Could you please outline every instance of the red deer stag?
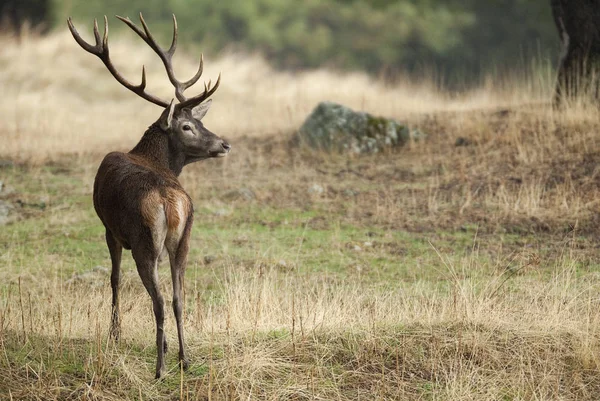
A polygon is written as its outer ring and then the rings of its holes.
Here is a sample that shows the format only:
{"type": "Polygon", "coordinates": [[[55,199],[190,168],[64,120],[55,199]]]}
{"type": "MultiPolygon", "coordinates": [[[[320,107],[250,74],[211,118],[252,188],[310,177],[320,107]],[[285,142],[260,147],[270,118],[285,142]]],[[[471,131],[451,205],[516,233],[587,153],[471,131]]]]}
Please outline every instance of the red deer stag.
{"type": "Polygon", "coordinates": [[[165,374],[164,354],[168,348],[164,332],[164,302],[160,290],[157,270],[159,257],[165,247],[169,256],[173,289],[173,308],[176,320],[179,344],[179,360],[184,369],[189,366],[185,350],[182,321],[182,289],[193,217],[192,202],[177,178],[185,165],[208,158],[226,156],[231,148],[228,143],[204,127],[201,120],[209,109],[211,100],[207,100],[219,87],[220,75],[213,88],[209,83],[199,95],[186,99],[183,92],[198,81],[203,71],[202,57],[197,72],[190,80],[183,82],[176,79],[171,62],[177,43],[177,25],[175,17],[172,43],[168,50],[161,49],[151,34],[141,14],[142,30],[128,18],[116,17],[126,24],[156,52],[162,61],[179,103],[165,101],[145,91],[146,79],[144,66],[140,85],[133,85],[116,70],[109,57],[107,17],[104,17],[104,36],[100,37],[96,19],[94,25],[95,46],[82,40],[69,17],[68,26],[75,40],[84,50],[99,57],[116,80],[125,87],[148,101],[164,108],[158,120],[149,127],[137,145],[128,153],[114,152],[107,154],[100,165],[94,182],[93,201],[95,210],[106,229],[106,239],[112,263],[111,283],[112,291],[112,316],[110,334],[117,341],[120,335],[119,296],[120,268],[122,249],[130,249],[142,281],[152,300],[156,324],[156,338],[157,352],[156,379],[165,374]]]}

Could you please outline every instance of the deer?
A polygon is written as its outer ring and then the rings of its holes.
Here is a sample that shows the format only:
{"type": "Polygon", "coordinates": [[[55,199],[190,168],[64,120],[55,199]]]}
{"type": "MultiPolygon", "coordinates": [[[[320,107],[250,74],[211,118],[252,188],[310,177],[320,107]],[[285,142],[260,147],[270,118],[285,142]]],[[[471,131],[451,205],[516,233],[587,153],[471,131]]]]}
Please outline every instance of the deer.
{"type": "Polygon", "coordinates": [[[118,342],[122,331],[119,310],[120,267],[123,248],[130,250],[143,285],[151,298],[156,326],[156,345],[157,349],[156,380],[165,375],[165,356],[167,345],[164,329],[164,300],[159,287],[158,264],[162,252],[168,253],[173,291],[172,305],[176,321],[179,346],[179,364],[185,371],[189,365],[185,347],[182,316],[183,304],[182,293],[193,218],[193,205],[190,197],[181,186],[178,177],[185,165],[201,160],[227,156],[231,149],[230,144],[204,127],[202,121],[213,100],[208,98],[219,88],[221,73],[213,87],[210,81],[198,95],[187,98],[183,92],[199,80],[203,71],[203,59],[201,55],[199,68],[193,77],[183,82],[175,77],[172,61],[177,45],[178,31],[177,20],[173,14],[173,38],[168,50],[161,48],[152,35],[140,12],[141,29],[128,18],[116,16],[136,33],[161,58],[168,78],[174,87],[176,100],[167,101],[146,92],[146,66],[142,66],[141,84],[133,85],[116,70],[109,56],[108,37],[108,19],[104,15],[104,33],[101,39],[96,18],[93,27],[95,45],[83,40],[73,25],[71,17],[67,20],[69,30],[77,43],[86,51],[100,58],[117,82],[147,101],[164,109],[157,120],[151,124],[135,147],[128,152],[110,152],[103,158],[95,177],[93,191],[93,206],[105,229],[105,238],[111,261],[112,312],[109,336],[118,342]]]}

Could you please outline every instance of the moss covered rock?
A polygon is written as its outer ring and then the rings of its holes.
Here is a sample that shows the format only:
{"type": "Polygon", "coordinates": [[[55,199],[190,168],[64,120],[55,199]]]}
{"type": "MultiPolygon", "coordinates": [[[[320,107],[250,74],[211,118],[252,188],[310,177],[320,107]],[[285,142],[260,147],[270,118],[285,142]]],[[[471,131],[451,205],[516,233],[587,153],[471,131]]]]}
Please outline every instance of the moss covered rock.
{"type": "Polygon", "coordinates": [[[376,116],[363,112],[357,112],[345,106],[331,102],[321,102],[307,118],[299,130],[298,135],[299,141],[311,147],[329,151],[357,153],[376,153],[388,148],[402,146],[410,140],[419,138],[424,135],[415,130],[411,131],[408,126],[399,123],[395,120],[376,116]]]}

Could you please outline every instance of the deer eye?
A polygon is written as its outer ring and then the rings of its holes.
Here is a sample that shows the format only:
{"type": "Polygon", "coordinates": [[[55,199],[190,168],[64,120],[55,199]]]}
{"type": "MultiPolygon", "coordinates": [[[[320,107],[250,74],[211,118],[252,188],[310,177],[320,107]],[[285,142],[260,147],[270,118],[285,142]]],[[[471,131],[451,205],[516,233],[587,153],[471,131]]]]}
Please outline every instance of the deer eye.
{"type": "Polygon", "coordinates": [[[185,131],[190,131],[191,129],[190,125],[186,124],[184,125],[183,125],[182,129],[185,131]]]}

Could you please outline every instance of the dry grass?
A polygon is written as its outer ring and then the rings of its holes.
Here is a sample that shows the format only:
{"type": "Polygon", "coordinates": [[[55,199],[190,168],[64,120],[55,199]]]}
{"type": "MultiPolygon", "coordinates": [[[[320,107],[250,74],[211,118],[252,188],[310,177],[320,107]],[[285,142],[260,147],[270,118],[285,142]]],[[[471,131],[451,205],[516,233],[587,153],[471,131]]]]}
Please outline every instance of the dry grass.
{"type": "MultiPolygon", "coordinates": [[[[542,102],[551,94],[551,78],[537,74],[486,83],[481,89],[454,96],[428,83],[401,82],[393,86],[360,75],[318,71],[294,74],[272,71],[258,56],[206,56],[207,78],[223,71],[223,82],[205,124],[230,140],[235,149],[227,159],[190,165],[181,177],[196,206],[197,216],[186,286],[186,333],[193,364],[188,373],[171,371],[165,380],[154,383],[154,325],[149,301],[128,257],[124,262],[123,315],[124,341],[116,346],[107,339],[110,299],[107,277],[101,277],[101,284],[66,281],[72,275],[109,262],[90,203],[91,183],[99,160],[107,150],[131,148],[158,111],[116,85],[98,60],[80,50],[67,35],[25,39],[21,46],[3,37],[0,82],[3,88],[0,157],[16,161],[17,167],[0,169],[0,178],[16,192],[4,197],[20,207],[21,219],[0,232],[0,372],[0,399],[279,399],[536,400],[595,400],[600,390],[600,334],[596,226],[598,211],[598,110],[581,103],[556,112],[542,102]],[[317,154],[290,146],[289,138],[305,117],[320,100],[334,100],[358,108],[408,121],[429,134],[427,140],[388,154],[358,157],[317,154]],[[256,201],[230,200],[229,192],[246,187],[256,192],[256,201]],[[315,183],[324,189],[321,194],[307,191],[315,183]]],[[[141,63],[149,66],[149,85],[165,97],[171,93],[156,59],[140,45],[113,38],[113,58],[128,77],[138,76],[141,63]]],[[[192,74],[194,60],[180,55],[178,72],[192,74]]],[[[177,343],[172,318],[166,328],[172,351],[177,343]]],[[[168,269],[160,270],[165,293],[169,293],[168,269]]],[[[175,352],[169,352],[168,365],[175,369],[175,352]]]]}

